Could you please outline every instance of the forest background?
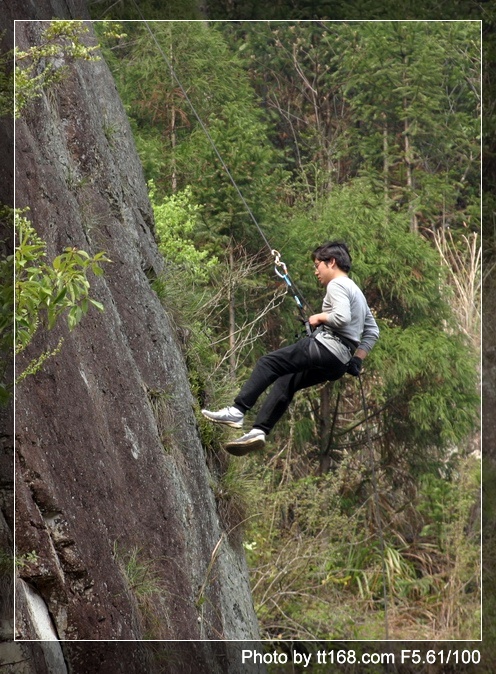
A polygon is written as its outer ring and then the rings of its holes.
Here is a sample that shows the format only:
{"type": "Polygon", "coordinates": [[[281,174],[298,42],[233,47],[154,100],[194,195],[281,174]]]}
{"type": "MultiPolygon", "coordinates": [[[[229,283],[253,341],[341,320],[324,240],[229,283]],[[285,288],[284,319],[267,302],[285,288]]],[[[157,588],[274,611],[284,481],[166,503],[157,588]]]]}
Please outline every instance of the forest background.
{"type": "MultiPolygon", "coordinates": [[[[478,448],[480,286],[480,22],[187,22],[152,23],[135,22],[95,24],[131,122],[150,189],[160,246],[167,263],[167,274],[152,283],[183,334],[192,387],[201,405],[218,406],[228,402],[258,356],[298,337],[295,307],[283,281],[273,273],[273,260],[190,107],[191,101],[270,243],[279,250],[308,305],[319,311],[322,291],[315,287],[309,252],[327,238],[345,238],[353,251],[353,277],[364,290],[381,328],[381,338],[366,364],[363,380],[369,423],[365,423],[360,387],[350,378],[302,393],[272,435],[265,456],[226,462],[223,503],[232,527],[241,530],[250,565],[255,603],[264,639],[379,639],[387,636],[398,639],[477,639],[480,634],[480,468],[478,448]]],[[[218,448],[226,434],[202,425],[204,445],[218,448]]],[[[110,120],[107,129],[109,143],[114,131],[110,120]]]]}

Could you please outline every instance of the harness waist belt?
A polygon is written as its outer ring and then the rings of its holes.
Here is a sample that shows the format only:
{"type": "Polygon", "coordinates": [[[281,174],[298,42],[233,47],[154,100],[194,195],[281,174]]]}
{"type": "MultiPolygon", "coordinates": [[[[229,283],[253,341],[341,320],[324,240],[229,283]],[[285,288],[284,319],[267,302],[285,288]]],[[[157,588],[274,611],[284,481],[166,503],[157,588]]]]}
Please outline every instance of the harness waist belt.
{"type": "Polygon", "coordinates": [[[344,344],[350,351],[354,352],[357,348],[359,344],[353,340],[347,338],[334,332],[331,332],[331,334],[344,344]]]}
{"type": "Polygon", "coordinates": [[[321,332],[324,337],[334,338],[342,343],[353,353],[359,347],[359,342],[357,342],[341,335],[329,329],[323,329],[320,325],[316,331],[321,332]]]}

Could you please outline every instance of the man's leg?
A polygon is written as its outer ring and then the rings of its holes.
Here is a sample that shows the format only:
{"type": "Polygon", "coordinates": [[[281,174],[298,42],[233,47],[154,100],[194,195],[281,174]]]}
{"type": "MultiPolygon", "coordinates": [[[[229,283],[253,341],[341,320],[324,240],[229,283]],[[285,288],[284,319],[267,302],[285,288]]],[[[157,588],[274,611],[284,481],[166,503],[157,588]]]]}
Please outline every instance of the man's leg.
{"type": "Polygon", "coordinates": [[[237,428],[242,428],[245,413],[254,406],[259,396],[263,392],[279,377],[309,368],[312,364],[312,359],[319,355],[316,341],[307,337],[290,346],[279,349],[260,358],[257,362],[249,378],[240,391],[234,402],[233,406],[224,408],[218,411],[202,410],[202,414],[211,421],[237,428]]]}
{"type": "Polygon", "coordinates": [[[304,371],[286,375],[277,379],[259,411],[253,424],[253,428],[262,429],[266,434],[270,432],[288,408],[296,392],[302,389],[338,379],[345,373],[347,366],[337,359],[329,350],[323,357],[325,361],[325,366],[313,368],[304,371]]]}
{"type": "Polygon", "coordinates": [[[314,365],[320,365],[320,354],[314,349],[317,345],[316,341],[308,337],[300,340],[294,344],[277,350],[261,357],[257,362],[249,378],[243,386],[235,399],[234,404],[244,414],[254,406],[259,396],[273,383],[278,379],[287,375],[307,370],[314,365]]]}
{"type": "Polygon", "coordinates": [[[309,350],[309,361],[310,365],[308,369],[283,375],[277,378],[269,394],[263,403],[251,430],[240,438],[227,442],[225,448],[228,452],[237,456],[241,456],[253,451],[262,450],[265,445],[265,437],[271,430],[287,409],[295,394],[299,390],[331,380],[338,380],[345,372],[348,366],[343,363],[333,354],[323,346],[311,339],[309,350]]]}
{"type": "Polygon", "coordinates": [[[260,395],[272,384],[276,382],[257,416],[253,429],[243,437],[226,444],[226,449],[235,455],[241,455],[253,450],[262,448],[265,443],[265,434],[270,431],[288,407],[296,391],[325,381],[338,379],[345,373],[347,366],[325,347],[314,339],[307,337],[290,346],[279,349],[260,358],[246,383],[242,387],[234,402],[234,406],[214,412],[202,410],[203,415],[212,421],[239,428],[243,425],[244,414],[253,407],[260,395]]]}

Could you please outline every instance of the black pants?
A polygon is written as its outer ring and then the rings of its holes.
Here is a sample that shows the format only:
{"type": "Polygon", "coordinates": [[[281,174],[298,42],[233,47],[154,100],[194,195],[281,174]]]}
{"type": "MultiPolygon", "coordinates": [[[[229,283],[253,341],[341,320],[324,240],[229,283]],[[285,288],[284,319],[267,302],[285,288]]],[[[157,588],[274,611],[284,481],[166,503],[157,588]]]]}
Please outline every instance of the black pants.
{"type": "Polygon", "coordinates": [[[257,362],[251,375],[241,389],[234,402],[236,407],[244,413],[252,408],[261,394],[272,384],[274,384],[257,415],[253,426],[269,433],[287,409],[297,391],[327,381],[336,381],[346,372],[347,364],[342,363],[334,354],[312,337],[305,337],[290,346],[279,349],[260,358],[257,362]]]}

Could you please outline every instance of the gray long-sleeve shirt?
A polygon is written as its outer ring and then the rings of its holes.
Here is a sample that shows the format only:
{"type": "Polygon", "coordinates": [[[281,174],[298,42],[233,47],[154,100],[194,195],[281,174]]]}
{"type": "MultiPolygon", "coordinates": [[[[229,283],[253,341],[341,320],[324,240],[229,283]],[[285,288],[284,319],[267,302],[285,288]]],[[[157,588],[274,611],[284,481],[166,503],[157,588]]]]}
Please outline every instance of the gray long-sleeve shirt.
{"type": "Polygon", "coordinates": [[[322,311],[327,314],[327,320],[322,330],[318,330],[315,338],[329,349],[344,363],[348,362],[351,356],[349,349],[333,335],[342,336],[358,344],[358,348],[362,349],[368,353],[373,347],[379,336],[379,329],[362,292],[353,280],[346,276],[341,276],[328,283],[322,306],[322,311]]]}

